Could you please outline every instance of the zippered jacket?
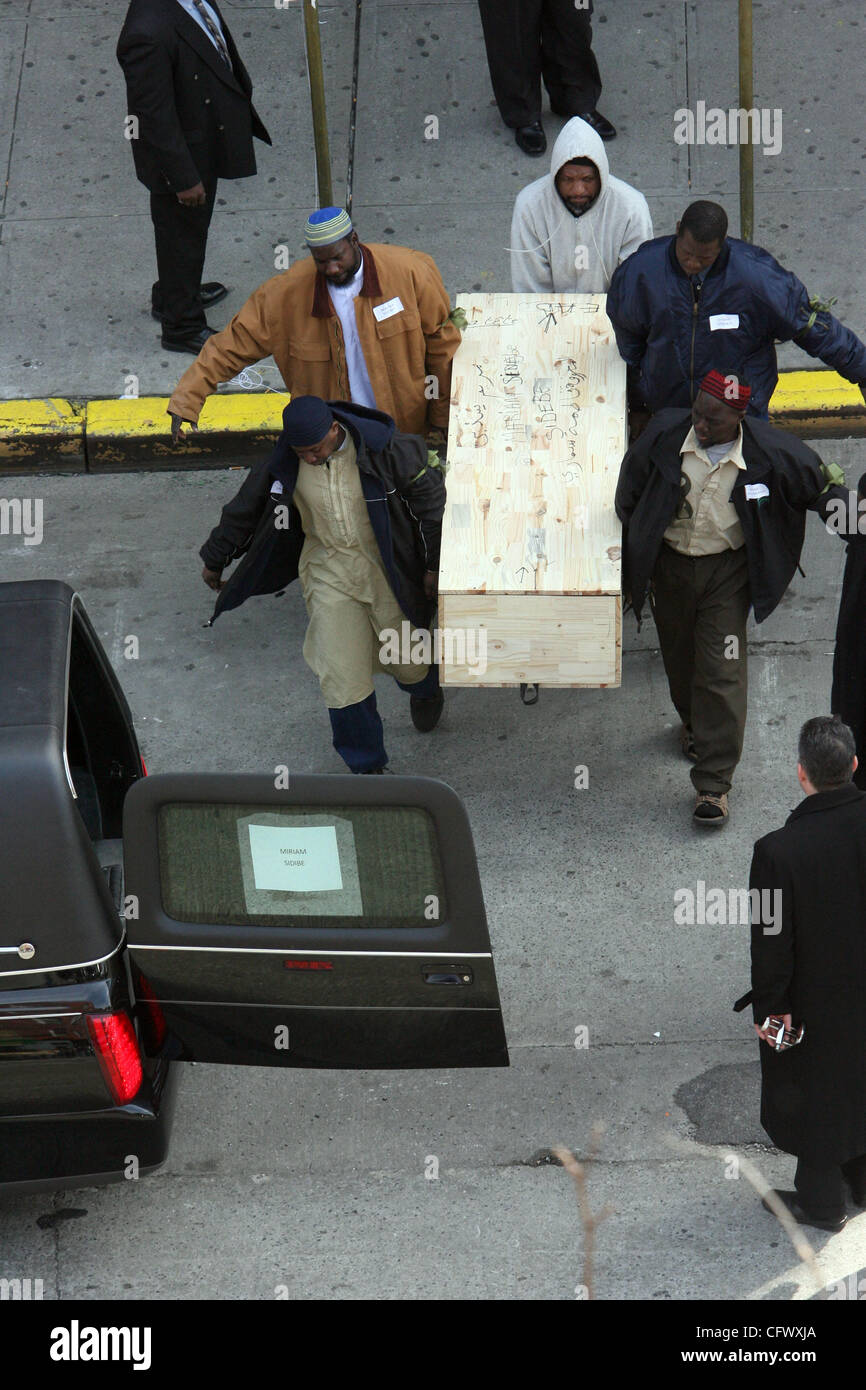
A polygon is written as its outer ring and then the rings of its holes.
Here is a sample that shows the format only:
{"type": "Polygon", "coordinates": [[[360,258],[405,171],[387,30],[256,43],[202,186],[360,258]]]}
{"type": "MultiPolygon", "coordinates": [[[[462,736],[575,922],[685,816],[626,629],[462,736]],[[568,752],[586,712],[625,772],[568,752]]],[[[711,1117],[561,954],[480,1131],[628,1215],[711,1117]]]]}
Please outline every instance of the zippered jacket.
{"type": "MultiPolygon", "coordinates": [[[[743,419],[742,456],[747,468],[740,471],[729,496],[742,526],[747,554],[751,603],[757,623],[763,621],[777,606],[797,569],[805,534],[805,513],[812,509],[824,519],[835,514],[830,502],[849,504],[849,491],[835,480],[843,476],[836,465],[824,465],[818,455],[798,438],[761,420],[743,419]]],[[[623,586],[639,621],[665,531],[675,515],[680,496],[681,448],[692,425],[691,410],[664,410],[654,417],[626,454],[621,467],[614,504],[623,526],[623,586]]]]}
{"type": "Polygon", "coordinates": [[[775,341],[793,340],[805,351],[859,386],[866,384],[866,345],[827,310],[812,309],[806,287],[765,250],[730,237],[706,274],[699,292],[677,262],[673,235],[644,242],[614,273],[607,299],[607,313],[614,327],[619,351],[629,367],[629,403],[654,413],[665,408],[691,406],[704,376],[712,369],[735,376],[752,387],[748,414],[765,418],[778,377],[775,341]]]}
{"type": "MultiPolygon", "coordinates": [[[[334,417],[349,430],[355,444],[363,494],[384,567],[395,595],[406,616],[417,626],[426,627],[433,609],[423,590],[424,571],[438,571],[445,486],[441,471],[428,463],[428,449],[422,438],[397,432],[393,420],[382,412],[340,401],[331,401],[334,417]]],[[[254,465],[235,497],[223,508],[220,520],[199,552],[206,567],[219,573],[235,559],[243,559],[218,596],[211,623],[225,610],[236,608],[252,595],[276,593],[297,578],[299,561],[305,538],[298,509],[291,503],[300,464],[297,455],[282,435],[270,457],[254,465]]]]}
{"type": "MultiPolygon", "coordinates": [[[[461,335],[450,318],[451,304],[437,268],[429,254],[394,245],[362,246],[364,273],[362,289],[353,303],[360,342],[376,404],[394,419],[398,429],[412,435],[447,427],[451,387],[451,362],[461,335]]],[[[287,270],[261,284],[225,328],[209,338],[174,390],[167,411],[195,423],[208,394],[246,368],[272,355],[290,394],[348,401],[351,395],[341,326],[328,292],[327,281],[307,254],[287,270]]]]}

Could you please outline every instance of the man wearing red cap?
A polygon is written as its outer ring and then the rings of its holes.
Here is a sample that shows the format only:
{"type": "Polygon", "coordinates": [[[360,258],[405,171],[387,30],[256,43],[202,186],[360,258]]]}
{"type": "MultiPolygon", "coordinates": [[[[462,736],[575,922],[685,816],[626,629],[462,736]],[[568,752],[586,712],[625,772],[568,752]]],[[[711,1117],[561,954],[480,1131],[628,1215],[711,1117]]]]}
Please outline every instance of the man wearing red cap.
{"type": "Polygon", "coordinates": [[[727,796],[742,750],[747,704],[746,623],[750,607],[759,623],[777,607],[796,569],[804,538],[806,510],[815,510],[826,520],[831,502],[849,504],[843,474],[836,465],[827,465],[802,441],[746,414],[751,392],[748,386],[714,369],[704,377],[692,408],[660,411],[624,456],[614,505],[622,523],[625,587],[639,622],[648,588],[671,695],[682,722],[682,751],[694,764],[690,775],[697,794],[693,820],[699,827],[718,828],[729,818],[727,796]]]}

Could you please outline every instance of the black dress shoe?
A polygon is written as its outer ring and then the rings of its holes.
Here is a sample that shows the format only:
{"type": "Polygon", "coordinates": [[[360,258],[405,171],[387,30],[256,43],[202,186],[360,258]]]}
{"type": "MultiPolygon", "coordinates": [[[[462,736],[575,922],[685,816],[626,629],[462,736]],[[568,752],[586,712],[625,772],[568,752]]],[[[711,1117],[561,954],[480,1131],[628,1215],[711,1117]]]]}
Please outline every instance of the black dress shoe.
{"type": "Polygon", "coordinates": [[[546,136],[540,120],[516,129],[515,138],[517,144],[523,152],[531,156],[541,156],[547,148],[546,136]]]}
{"type": "MultiPolygon", "coordinates": [[[[228,288],[219,282],[208,282],[200,285],[199,292],[202,305],[205,310],[225,299],[229,293],[228,288]]],[[[161,321],[161,314],[152,303],[151,312],[152,316],[156,321],[161,321]]]]}
{"type": "MultiPolygon", "coordinates": [[[[774,1189],[774,1193],[782,1202],[799,1224],[811,1227],[832,1233],[839,1233],[847,1223],[847,1215],[843,1214],[835,1219],[826,1219],[813,1216],[801,1206],[798,1195],[796,1191],[774,1189]]],[[[762,1205],[766,1211],[772,1211],[767,1202],[763,1200],[762,1205]]]]}
{"type": "Polygon", "coordinates": [[[617,137],[615,126],[595,109],[589,112],[579,113],[581,118],[600,136],[603,141],[610,141],[617,137]]]}
{"type": "Polygon", "coordinates": [[[187,335],[175,335],[163,333],[161,340],[162,347],[168,351],[187,352],[197,355],[208,338],[214,335],[216,330],[208,326],[187,335]]]}
{"type": "Polygon", "coordinates": [[[444,704],[444,693],[440,690],[434,697],[422,697],[410,696],[410,711],[413,723],[416,729],[422,732],[429,732],[435,727],[440,718],[444,704]]]}
{"type": "Polygon", "coordinates": [[[203,307],[206,309],[224,300],[229,295],[229,290],[226,286],[219,282],[208,282],[200,285],[199,292],[203,307]]]}

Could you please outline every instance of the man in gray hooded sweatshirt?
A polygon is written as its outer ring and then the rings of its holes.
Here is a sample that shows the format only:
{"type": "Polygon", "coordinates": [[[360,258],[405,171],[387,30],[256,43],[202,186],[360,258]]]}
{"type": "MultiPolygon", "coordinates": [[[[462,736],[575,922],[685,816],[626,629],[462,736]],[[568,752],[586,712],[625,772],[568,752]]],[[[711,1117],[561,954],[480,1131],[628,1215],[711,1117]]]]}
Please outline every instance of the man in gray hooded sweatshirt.
{"type": "Polygon", "coordinates": [[[564,125],[553,147],[550,173],[522,189],[515,202],[511,233],[512,289],[518,293],[555,292],[606,293],[616,267],[654,234],[648,206],[642,193],[610,174],[605,146],[597,133],[583,120],[575,116],[564,125]]]}

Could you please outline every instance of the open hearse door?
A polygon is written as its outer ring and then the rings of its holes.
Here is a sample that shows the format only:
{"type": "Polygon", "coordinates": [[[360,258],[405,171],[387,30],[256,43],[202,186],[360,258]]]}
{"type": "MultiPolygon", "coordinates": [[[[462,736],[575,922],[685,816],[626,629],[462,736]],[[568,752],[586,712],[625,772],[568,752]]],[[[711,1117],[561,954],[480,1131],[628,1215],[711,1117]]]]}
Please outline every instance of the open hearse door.
{"type": "Polygon", "coordinates": [[[441,781],[419,777],[330,775],[284,776],[231,774],[159,775],[140,780],[128,792],[124,803],[125,916],[145,1039],[182,1060],[233,1064],[344,1068],[508,1066],[508,1056],[479,876],[468,817],[458,794],[441,781]]]}

